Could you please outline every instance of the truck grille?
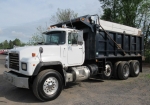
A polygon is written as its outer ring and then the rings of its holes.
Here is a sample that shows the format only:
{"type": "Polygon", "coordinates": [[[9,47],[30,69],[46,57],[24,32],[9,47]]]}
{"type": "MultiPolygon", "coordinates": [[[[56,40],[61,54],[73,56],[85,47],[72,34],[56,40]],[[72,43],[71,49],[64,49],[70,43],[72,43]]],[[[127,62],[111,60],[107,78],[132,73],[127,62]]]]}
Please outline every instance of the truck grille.
{"type": "Polygon", "coordinates": [[[16,70],[20,71],[19,70],[19,54],[15,53],[9,53],[9,68],[16,70]]]}

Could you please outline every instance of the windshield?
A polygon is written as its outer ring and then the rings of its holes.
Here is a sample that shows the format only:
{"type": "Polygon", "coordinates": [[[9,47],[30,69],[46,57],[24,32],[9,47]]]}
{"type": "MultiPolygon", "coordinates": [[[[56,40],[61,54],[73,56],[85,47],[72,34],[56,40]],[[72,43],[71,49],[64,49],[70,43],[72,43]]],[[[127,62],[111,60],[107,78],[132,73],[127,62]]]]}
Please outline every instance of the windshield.
{"type": "Polygon", "coordinates": [[[53,32],[46,33],[46,37],[45,44],[65,44],[66,32],[64,31],[51,31],[53,32]]]}

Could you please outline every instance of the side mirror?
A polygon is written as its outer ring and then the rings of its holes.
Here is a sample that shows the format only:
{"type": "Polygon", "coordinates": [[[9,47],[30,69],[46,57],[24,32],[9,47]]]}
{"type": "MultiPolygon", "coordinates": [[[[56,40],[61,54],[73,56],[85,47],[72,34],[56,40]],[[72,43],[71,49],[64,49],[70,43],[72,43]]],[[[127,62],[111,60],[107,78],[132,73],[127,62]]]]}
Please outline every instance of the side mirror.
{"type": "Polygon", "coordinates": [[[41,46],[39,49],[40,54],[43,53],[43,48],[41,46]]]}

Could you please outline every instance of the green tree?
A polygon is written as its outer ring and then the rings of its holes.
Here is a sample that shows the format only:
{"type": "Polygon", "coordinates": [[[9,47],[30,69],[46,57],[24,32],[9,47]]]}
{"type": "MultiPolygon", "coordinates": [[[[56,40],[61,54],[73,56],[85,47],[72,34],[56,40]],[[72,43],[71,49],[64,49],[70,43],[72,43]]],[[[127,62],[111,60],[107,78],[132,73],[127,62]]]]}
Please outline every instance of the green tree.
{"type": "Polygon", "coordinates": [[[139,17],[139,13],[138,11],[141,7],[141,5],[144,0],[99,0],[102,4],[102,8],[104,12],[104,13],[101,18],[105,20],[114,22],[123,24],[129,26],[136,27],[138,22],[137,19],[138,15],[139,17]]]}
{"type": "Polygon", "coordinates": [[[104,13],[101,17],[101,19],[103,19],[107,21],[114,21],[112,19],[113,15],[112,17],[112,12],[110,8],[106,8],[105,10],[104,8],[104,13]]]}
{"type": "Polygon", "coordinates": [[[144,45],[145,49],[150,48],[149,42],[150,40],[150,0],[145,0],[141,3],[141,7],[138,12],[139,12],[139,16],[138,20],[139,22],[138,27],[141,27],[144,35],[144,39],[145,45],[144,43],[145,47],[144,45]]]}
{"type": "Polygon", "coordinates": [[[3,48],[6,49],[9,47],[8,41],[6,39],[3,43],[3,48]]]}
{"type": "Polygon", "coordinates": [[[9,48],[13,48],[13,43],[10,39],[9,44],[9,48]]]}
{"type": "Polygon", "coordinates": [[[73,19],[77,17],[78,15],[78,13],[75,13],[73,10],[69,9],[59,9],[58,7],[56,14],[51,16],[50,20],[52,24],[53,23],[58,23],[70,20],[71,19],[73,19]]]}
{"type": "Polygon", "coordinates": [[[13,45],[17,46],[21,46],[21,41],[20,40],[16,38],[13,42],[13,45]]]}
{"type": "Polygon", "coordinates": [[[27,44],[25,43],[21,43],[21,46],[25,46],[27,44]]]}
{"type": "Polygon", "coordinates": [[[3,43],[0,43],[0,49],[3,49],[3,43]]]}
{"type": "Polygon", "coordinates": [[[119,14],[118,13],[120,10],[119,0],[99,0],[100,2],[101,4],[102,2],[102,6],[101,6],[103,10],[104,14],[102,15],[101,19],[103,19],[107,21],[116,22],[118,22],[119,18],[119,14]]]}

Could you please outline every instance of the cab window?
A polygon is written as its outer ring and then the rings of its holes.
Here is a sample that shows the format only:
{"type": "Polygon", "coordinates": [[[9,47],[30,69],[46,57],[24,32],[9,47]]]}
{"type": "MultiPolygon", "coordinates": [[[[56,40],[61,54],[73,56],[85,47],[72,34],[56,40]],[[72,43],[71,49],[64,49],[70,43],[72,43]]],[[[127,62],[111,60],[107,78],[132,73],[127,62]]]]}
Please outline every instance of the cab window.
{"type": "Polygon", "coordinates": [[[78,33],[70,33],[72,32],[68,33],[68,44],[78,44],[78,33]]]}
{"type": "Polygon", "coordinates": [[[76,32],[69,32],[68,35],[68,44],[75,44],[82,45],[83,43],[83,31],[80,31],[76,32]]]}

